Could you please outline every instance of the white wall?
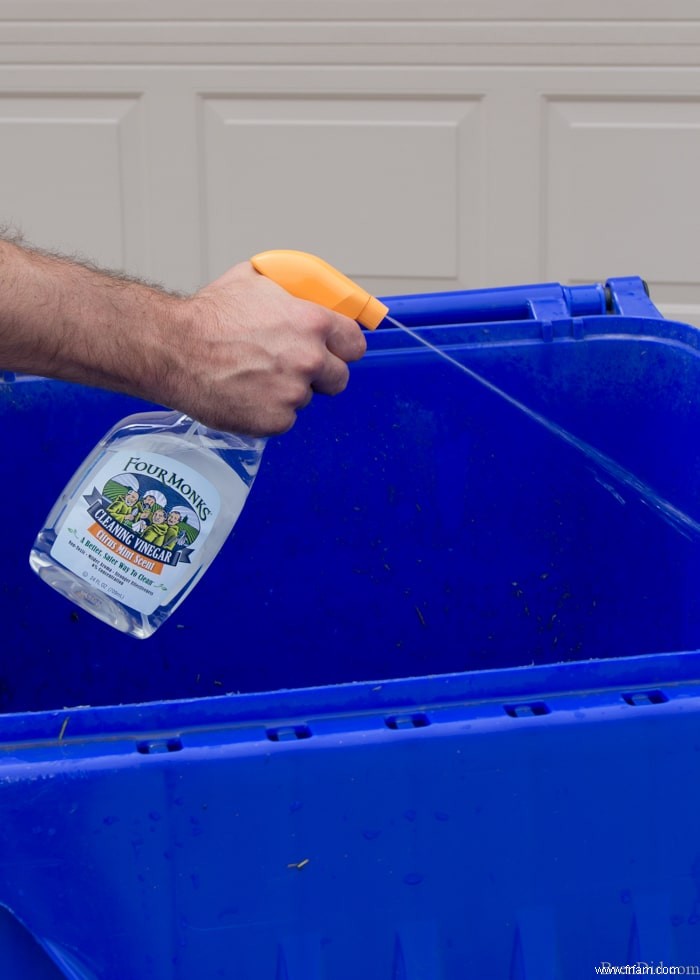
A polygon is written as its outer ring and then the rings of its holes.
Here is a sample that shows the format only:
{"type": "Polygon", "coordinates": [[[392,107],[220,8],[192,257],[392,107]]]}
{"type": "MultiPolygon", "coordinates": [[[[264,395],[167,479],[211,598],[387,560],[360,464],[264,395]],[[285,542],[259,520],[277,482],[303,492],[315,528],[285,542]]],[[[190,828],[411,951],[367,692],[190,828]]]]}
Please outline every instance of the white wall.
{"type": "Polygon", "coordinates": [[[0,221],[17,224],[36,243],[71,251],[186,290],[264,247],[295,247],[317,252],[379,294],[549,280],[577,282],[630,274],[643,275],[666,315],[700,323],[700,11],[697,0],[642,2],[621,0],[112,0],[0,0],[0,221]]]}

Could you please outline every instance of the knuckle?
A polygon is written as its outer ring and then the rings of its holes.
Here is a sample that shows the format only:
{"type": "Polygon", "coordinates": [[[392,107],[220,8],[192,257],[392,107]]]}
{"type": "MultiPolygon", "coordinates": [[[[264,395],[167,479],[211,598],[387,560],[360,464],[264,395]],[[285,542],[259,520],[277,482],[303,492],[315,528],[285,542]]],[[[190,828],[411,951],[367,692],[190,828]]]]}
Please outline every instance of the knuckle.
{"type": "Polygon", "coordinates": [[[296,408],[299,406],[280,403],[274,406],[269,407],[264,417],[264,423],[261,418],[260,424],[261,430],[260,434],[271,436],[282,435],[291,429],[296,420],[296,408]]]}
{"type": "Polygon", "coordinates": [[[358,330],[356,334],[355,345],[356,359],[361,359],[367,351],[367,340],[365,335],[362,331],[358,330]]]}
{"type": "Polygon", "coordinates": [[[345,364],[338,372],[335,387],[334,394],[340,394],[347,388],[349,381],[350,373],[347,366],[345,364]]]}
{"type": "Polygon", "coordinates": [[[284,394],[280,399],[280,410],[294,414],[296,410],[306,405],[310,399],[311,393],[311,389],[308,380],[298,377],[288,383],[284,394]]]}
{"type": "Polygon", "coordinates": [[[345,390],[348,384],[349,378],[349,370],[346,364],[342,362],[334,367],[333,371],[328,373],[324,380],[325,382],[322,389],[324,393],[331,395],[335,395],[339,394],[345,390]]]}
{"type": "Polygon", "coordinates": [[[316,304],[311,304],[307,310],[307,327],[311,332],[324,334],[328,331],[332,318],[330,311],[324,307],[316,304]]]}
{"type": "Polygon", "coordinates": [[[308,385],[309,380],[313,380],[324,371],[325,350],[318,344],[308,342],[298,348],[290,358],[286,367],[292,385],[308,385]]]}
{"type": "Polygon", "coordinates": [[[272,435],[283,435],[291,430],[296,421],[296,413],[292,411],[280,416],[276,422],[270,429],[269,434],[272,435]]]}
{"type": "Polygon", "coordinates": [[[325,356],[325,352],[319,348],[314,348],[309,350],[305,359],[306,373],[312,377],[319,375],[324,370],[325,356]]]}
{"type": "Polygon", "coordinates": [[[348,362],[358,360],[367,352],[367,341],[364,333],[354,321],[344,321],[342,326],[330,338],[329,347],[337,356],[348,362]]]}

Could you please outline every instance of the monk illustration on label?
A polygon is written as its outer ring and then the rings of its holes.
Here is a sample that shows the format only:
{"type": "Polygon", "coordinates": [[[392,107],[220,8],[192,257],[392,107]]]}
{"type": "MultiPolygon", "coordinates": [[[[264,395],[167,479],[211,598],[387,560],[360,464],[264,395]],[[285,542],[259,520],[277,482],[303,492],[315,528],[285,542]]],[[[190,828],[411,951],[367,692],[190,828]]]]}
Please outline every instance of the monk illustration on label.
{"type": "MultiPolygon", "coordinates": [[[[127,472],[113,475],[104,485],[100,496],[101,504],[109,518],[122,524],[146,543],[173,553],[173,564],[187,559],[200,533],[200,526],[197,514],[179,494],[148,475],[137,477],[127,472]]],[[[132,542],[128,547],[139,547],[132,542]]],[[[89,503],[94,503],[91,497],[89,503]]]]}
{"type": "Polygon", "coordinates": [[[152,522],[142,534],[143,539],[148,542],[159,546],[163,545],[168,529],[168,525],[166,517],[166,512],[161,508],[157,508],[152,515],[152,522]]]}
{"type": "Polygon", "coordinates": [[[156,503],[155,497],[150,493],[146,493],[141,500],[136,503],[137,511],[132,525],[132,529],[140,534],[148,527],[153,510],[156,503]]]}
{"type": "Polygon", "coordinates": [[[138,512],[139,493],[135,490],[131,488],[124,496],[116,499],[107,509],[110,515],[123,524],[127,526],[131,525],[138,512]]]}
{"type": "Polygon", "coordinates": [[[164,537],[163,543],[163,547],[168,550],[173,550],[178,541],[180,530],[179,525],[181,518],[181,513],[177,510],[172,510],[167,516],[167,530],[164,537]]]}

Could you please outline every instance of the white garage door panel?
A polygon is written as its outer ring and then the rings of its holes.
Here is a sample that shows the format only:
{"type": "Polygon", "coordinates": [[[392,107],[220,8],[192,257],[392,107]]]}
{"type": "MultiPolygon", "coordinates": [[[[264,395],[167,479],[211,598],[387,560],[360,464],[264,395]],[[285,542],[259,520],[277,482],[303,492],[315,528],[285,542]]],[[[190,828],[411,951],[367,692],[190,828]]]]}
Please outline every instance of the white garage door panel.
{"type": "Polygon", "coordinates": [[[446,289],[460,281],[460,262],[466,271],[478,263],[475,235],[461,236],[461,230],[478,226],[480,192],[479,101],[451,100],[299,98],[245,99],[210,97],[203,99],[204,240],[210,245],[208,276],[221,272],[230,262],[231,253],[291,246],[319,252],[334,263],[366,279],[411,277],[445,282],[446,289]]]}
{"type": "Polygon", "coordinates": [[[694,284],[699,274],[700,209],[698,203],[700,164],[700,100],[609,100],[554,100],[549,102],[547,118],[548,140],[545,187],[546,211],[547,274],[555,278],[567,278],[574,269],[578,278],[597,276],[605,269],[614,269],[617,274],[643,274],[654,284],[694,284]]]}
{"type": "Polygon", "coordinates": [[[0,96],[0,185],[2,189],[2,222],[24,232],[27,238],[50,248],[80,252],[112,267],[137,266],[141,260],[144,235],[142,180],[143,156],[140,136],[139,99],[132,97],[55,96],[40,93],[15,96],[6,92],[0,96]]]}

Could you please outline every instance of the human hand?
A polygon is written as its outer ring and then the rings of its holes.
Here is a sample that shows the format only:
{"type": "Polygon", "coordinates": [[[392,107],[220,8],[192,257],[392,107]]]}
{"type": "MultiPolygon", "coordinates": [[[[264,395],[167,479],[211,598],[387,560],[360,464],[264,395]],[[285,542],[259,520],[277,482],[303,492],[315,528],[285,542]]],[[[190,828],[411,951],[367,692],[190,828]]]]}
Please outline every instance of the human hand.
{"type": "Polygon", "coordinates": [[[168,334],[172,339],[171,357],[177,362],[167,370],[167,382],[173,389],[168,401],[210,427],[257,435],[285,433],[294,423],[297,411],[307,405],[316,391],[331,396],[344,391],[349,379],[348,363],[360,359],[367,349],[363,332],[354,320],[292,296],[271,280],[257,273],[248,261],[232,267],[225,274],[184,301],[189,328],[168,334]]]}

